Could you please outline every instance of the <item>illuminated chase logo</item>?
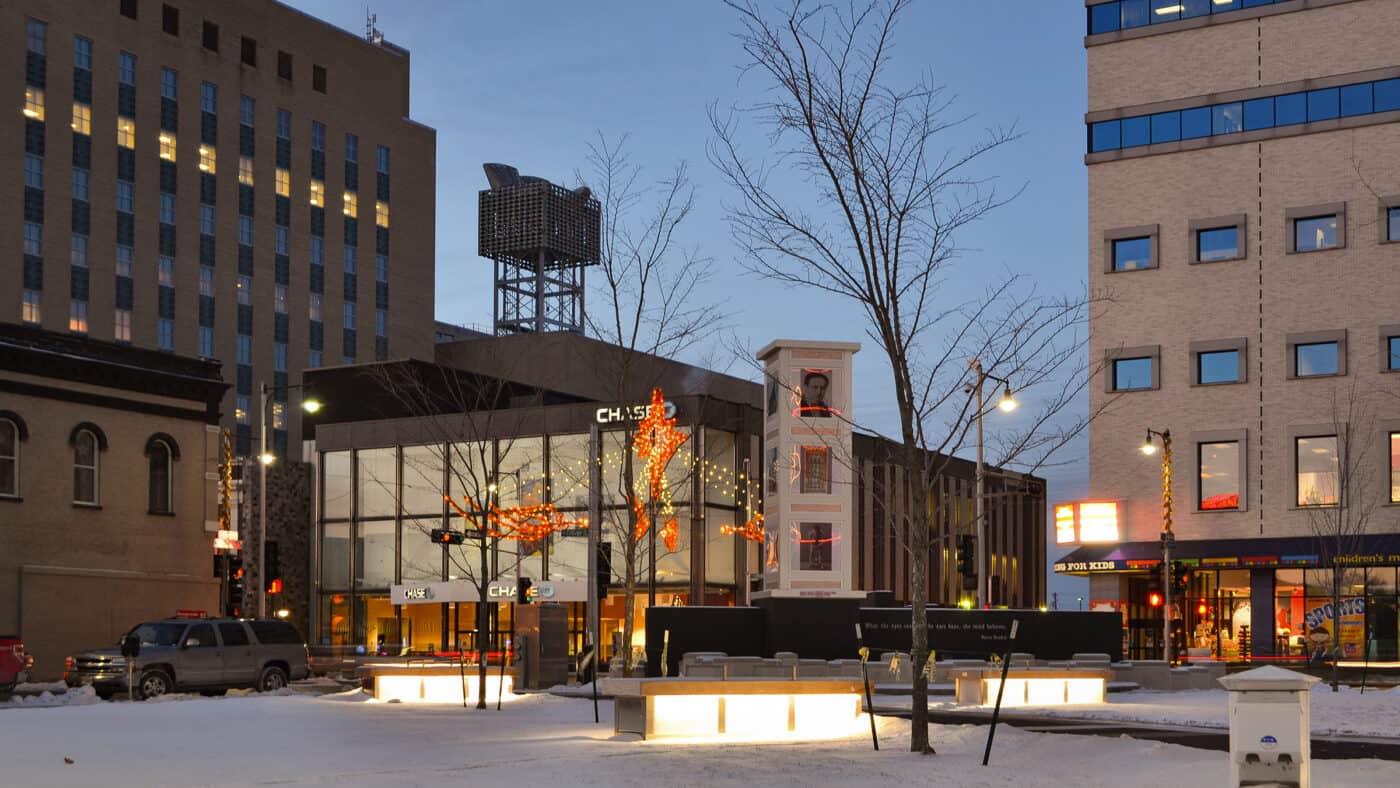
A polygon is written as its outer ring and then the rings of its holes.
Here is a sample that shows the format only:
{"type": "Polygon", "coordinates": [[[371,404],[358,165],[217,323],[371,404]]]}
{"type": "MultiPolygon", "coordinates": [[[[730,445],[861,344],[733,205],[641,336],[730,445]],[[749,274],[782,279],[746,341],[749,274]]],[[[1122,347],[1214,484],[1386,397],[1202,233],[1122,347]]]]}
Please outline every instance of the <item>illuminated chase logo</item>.
{"type": "MultiPolygon", "coordinates": [[[[597,423],[604,424],[627,421],[640,421],[646,418],[651,408],[651,404],[637,404],[625,406],[598,408],[595,412],[595,419],[597,423]]],[[[664,405],[664,416],[669,419],[675,417],[677,409],[673,401],[666,401],[664,405]]]]}
{"type": "Polygon", "coordinates": [[[434,593],[432,588],[424,586],[422,587],[409,587],[404,590],[404,600],[425,601],[434,599],[434,593]]]}

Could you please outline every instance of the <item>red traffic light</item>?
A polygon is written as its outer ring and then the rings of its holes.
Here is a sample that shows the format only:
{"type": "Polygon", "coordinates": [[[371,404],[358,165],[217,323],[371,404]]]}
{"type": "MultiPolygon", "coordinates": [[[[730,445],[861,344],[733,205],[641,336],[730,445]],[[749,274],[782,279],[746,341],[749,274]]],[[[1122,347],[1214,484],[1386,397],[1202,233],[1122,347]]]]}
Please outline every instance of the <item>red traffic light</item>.
{"type": "Polygon", "coordinates": [[[1208,606],[1203,602],[1198,604],[1197,611],[1199,615],[1204,617],[1208,612],[1208,606]]]}
{"type": "Polygon", "coordinates": [[[283,581],[280,579],[273,579],[269,584],[268,593],[273,594],[283,593],[283,581]]]}
{"type": "Polygon", "coordinates": [[[1147,600],[1150,607],[1160,607],[1163,603],[1163,598],[1161,593],[1154,591],[1149,593],[1147,600]]]}

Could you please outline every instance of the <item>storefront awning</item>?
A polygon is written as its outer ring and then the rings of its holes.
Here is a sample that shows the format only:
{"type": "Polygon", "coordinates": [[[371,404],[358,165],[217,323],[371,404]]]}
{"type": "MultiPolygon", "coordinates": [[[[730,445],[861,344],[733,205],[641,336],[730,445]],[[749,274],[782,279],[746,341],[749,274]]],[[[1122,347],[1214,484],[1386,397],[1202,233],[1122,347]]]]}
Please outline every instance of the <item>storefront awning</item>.
{"type": "MultiPolygon", "coordinates": [[[[1249,539],[1177,540],[1172,550],[1172,560],[1203,569],[1315,567],[1336,565],[1349,566],[1400,565],[1400,532],[1348,537],[1335,559],[1329,559],[1330,550],[1316,537],[1290,537],[1249,539]]],[[[1082,575],[1095,572],[1140,571],[1161,567],[1161,546],[1159,541],[1084,545],[1054,563],[1055,573],[1082,575]]]]}

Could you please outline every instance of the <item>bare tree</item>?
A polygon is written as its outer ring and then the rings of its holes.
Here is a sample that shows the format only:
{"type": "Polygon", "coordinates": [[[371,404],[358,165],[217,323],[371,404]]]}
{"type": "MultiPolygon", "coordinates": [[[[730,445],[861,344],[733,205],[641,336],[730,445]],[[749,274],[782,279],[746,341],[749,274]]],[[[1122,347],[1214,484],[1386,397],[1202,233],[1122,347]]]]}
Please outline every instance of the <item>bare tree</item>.
{"type": "Polygon", "coordinates": [[[1344,590],[1355,585],[1364,570],[1346,565],[1346,556],[1363,554],[1366,531],[1378,509],[1373,476],[1379,466],[1374,459],[1376,425],[1368,392],[1364,391],[1360,379],[1353,379],[1348,386],[1334,386],[1331,396],[1329,435],[1300,437],[1292,450],[1298,452],[1296,503],[1306,508],[1310,528],[1317,541],[1320,563],[1332,568],[1325,576],[1330,589],[1331,620],[1332,691],[1338,691],[1344,590]]]}
{"type": "Polygon", "coordinates": [[[866,317],[865,329],[890,366],[899,414],[901,458],[909,482],[906,528],[895,528],[910,556],[914,682],[912,751],[928,753],[926,664],[928,656],[925,598],[932,526],[928,502],[956,450],[965,448],[979,413],[963,387],[978,382],[973,359],[986,374],[1006,379],[1019,391],[1035,390],[1037,412],[992,435],[992,461],[1034,471],[1083,429],[1089,420],[1069,413],[1091,372],[1082,361],[1086,301],[1041,295],[1030,283],[1010,274],[972,300],[951,300],[944,289],[963,250],[956,235],[1016,196],[999,194],[993,181],[972,172],[988,154],[1018,138],[1015,128],[995,128],[965,150],[945,147],[944,138],[968,119],[952,113],[952,100],[926,76],[905,88],[888,85],[892,35],[908,0],[862,0],[833,6],[793,0],[786,12],[772,18],[750,0],[728,0],[742,23],[737,37],[747,57],[745,72],[760,75],[767,89],[759,103],[724,113],[713,107],[710,158],[738,194],[728,218],[749,270],[782,283],[806,286],[854,302],[866,317]],[[740,143],[740,121],[747,117],[766,129],[767,160],[748,157],[740,143]]]}

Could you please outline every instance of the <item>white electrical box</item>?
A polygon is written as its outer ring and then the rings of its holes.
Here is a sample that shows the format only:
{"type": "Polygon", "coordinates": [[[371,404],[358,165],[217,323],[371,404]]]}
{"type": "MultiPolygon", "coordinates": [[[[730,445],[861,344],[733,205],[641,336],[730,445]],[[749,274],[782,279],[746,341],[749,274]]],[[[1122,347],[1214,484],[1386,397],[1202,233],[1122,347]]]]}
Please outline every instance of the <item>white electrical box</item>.
{"type": "Polygon", "coordinates": [[[1230,729],[1230,786],[1277,785],[1306,788],[1310,786],[1310,740],[1309,689],[1320,679],[1290,670],[1269,666],[1224,677],[1218,680],[1229,691],[1228,714],[1230,729]]]}

